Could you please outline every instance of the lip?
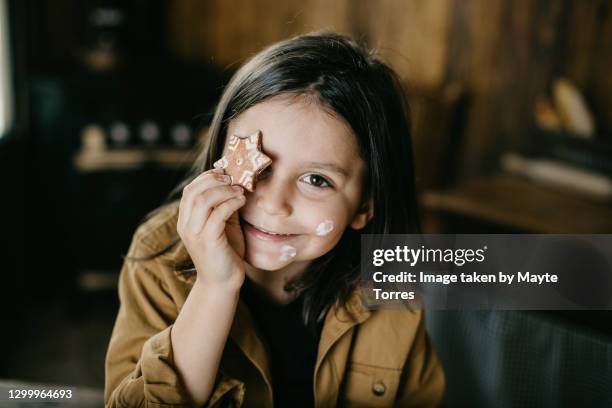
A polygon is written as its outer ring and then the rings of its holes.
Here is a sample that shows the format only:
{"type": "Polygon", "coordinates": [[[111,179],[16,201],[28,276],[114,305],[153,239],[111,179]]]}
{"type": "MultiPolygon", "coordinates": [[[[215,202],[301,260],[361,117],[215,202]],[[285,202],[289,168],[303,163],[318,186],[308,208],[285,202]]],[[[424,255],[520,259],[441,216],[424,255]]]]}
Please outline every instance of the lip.
{"type": "Polygon", "coordinates": [[[258,228],[243,219],[242,220],[244,227],[246,233],[264,241],[285,241],[296,237],[300,234],[272,234],[264,231],[258,228]]]}

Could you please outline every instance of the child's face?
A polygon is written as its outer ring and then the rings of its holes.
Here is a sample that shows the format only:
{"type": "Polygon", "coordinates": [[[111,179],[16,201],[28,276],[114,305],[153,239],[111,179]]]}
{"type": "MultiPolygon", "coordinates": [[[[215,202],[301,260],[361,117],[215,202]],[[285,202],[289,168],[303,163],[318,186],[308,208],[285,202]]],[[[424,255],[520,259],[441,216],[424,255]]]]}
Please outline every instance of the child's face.
{"type": "Polygon", "coordinates": [[[360,202],[365,165],[358,153],[358,147],[355,135],[345,122],[322,109],[319,104],[305,97],[277,97],[251,107],[229,124],[228,133],[245,136],[261,129],[263,150],[274,162],[259,176],[254,193],[246,192],[246,202],[239,212],[246,242],[245,260],[253,267],[264,270],[278,270],[292,264],[302,264],[306,266],[313,260],[325,254],[334,247],[347,227],[358,229],[363,228],[372,216],[371,206],[363,207],[360,202]]]}

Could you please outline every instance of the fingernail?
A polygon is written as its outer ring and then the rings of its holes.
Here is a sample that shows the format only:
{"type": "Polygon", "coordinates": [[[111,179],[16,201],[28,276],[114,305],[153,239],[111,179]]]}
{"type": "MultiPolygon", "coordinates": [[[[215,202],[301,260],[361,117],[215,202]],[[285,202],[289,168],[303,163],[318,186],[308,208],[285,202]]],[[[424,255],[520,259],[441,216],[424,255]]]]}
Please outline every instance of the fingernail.
{"type": "Polygon", "coordinates": [[[224,169],[220,168],[216,168],[212,170],[212,172],[220,174],[223,174],[224,173],[224,169]]]}
{"type": "Polygon", "coordinates": [[[240,186],[236,185],[231,187],[233,188],[232,189],[236,191],[237,192],[242,192],[243,190],[244,189],[240,186]]]}
{"type": "Polygon", "coordinates": [[[214,177],[217,181],[228,184],[231,182],[231,179],[229,175],[223,175],[215,174],[214,177]]]}

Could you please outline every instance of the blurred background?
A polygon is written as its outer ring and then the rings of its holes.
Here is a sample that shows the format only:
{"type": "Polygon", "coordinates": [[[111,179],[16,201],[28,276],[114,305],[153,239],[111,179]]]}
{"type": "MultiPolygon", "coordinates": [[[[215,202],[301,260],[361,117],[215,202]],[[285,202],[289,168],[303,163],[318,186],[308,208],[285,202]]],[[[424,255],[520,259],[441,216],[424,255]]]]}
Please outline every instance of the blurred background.
{"type": "MultiPolygon", "coordinates": [[[[104,379],[104,357],[118,305],[116,286],[118,273],[135,227],[149,210],[156,208],[184,175],[205,134],[214,105],[228,79],[246,58],[272,43],[296,34],[325,29],[350,34],[377,50],[400,74],[410,105],[423,226],[426,232],[473,233],[612,233],[612,2],[604,0],[333,0],[173,0],[78,1],[74,0],[0,0],[0,200],[2,299],[5,313],[0,374],[4,387],[17,382],[73,385],[91,393],[93,406],[99,406],[104,379]]],[[[450,406],[597,406],[612,406],[612,320],[609,312],[431,312],[428,318],[429,329],[447,373],[450,406]]]]}

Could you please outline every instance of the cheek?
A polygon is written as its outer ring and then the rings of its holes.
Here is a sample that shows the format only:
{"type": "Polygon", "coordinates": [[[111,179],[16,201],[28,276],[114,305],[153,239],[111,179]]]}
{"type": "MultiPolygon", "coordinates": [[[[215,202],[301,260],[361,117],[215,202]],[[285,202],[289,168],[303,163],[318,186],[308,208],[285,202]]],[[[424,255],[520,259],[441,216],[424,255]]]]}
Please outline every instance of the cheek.
{"type": "Polygon", "coordinates": [[[332,205],[308,205],[300,210],[300,217],[304,232],[316,237],[325,238],[341,233],[347,223],[347,210],[344,205],[337,203],[332,205]]]}
{"type": "Polygon", "coordinates": [[[322,237],[327,235],[331,232],[332,232],[335,226],[334,222],[330,219],[326,219],[318,224],[316,229],[315,232],[317,236],[321,236],[322,237]]]}
{"type": "Polygon", "coordinates": [[[318,207],[310,206],[306,207],[302,217],[302,225],[305,232],[309,234],[308,246],[307,251],[313,254],[321,255],[332,249],[340,239],[344,231],[348,224],[347,217],[348,211],[341,205],[335,205],[331,206],[322,206],[318,207]]]}

